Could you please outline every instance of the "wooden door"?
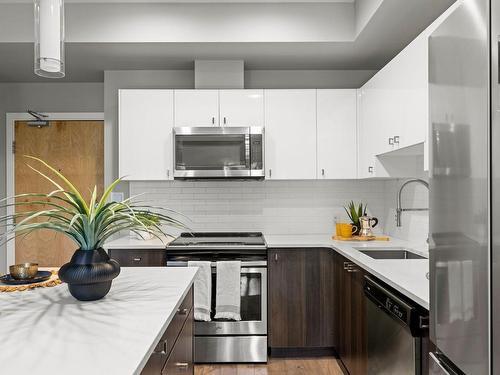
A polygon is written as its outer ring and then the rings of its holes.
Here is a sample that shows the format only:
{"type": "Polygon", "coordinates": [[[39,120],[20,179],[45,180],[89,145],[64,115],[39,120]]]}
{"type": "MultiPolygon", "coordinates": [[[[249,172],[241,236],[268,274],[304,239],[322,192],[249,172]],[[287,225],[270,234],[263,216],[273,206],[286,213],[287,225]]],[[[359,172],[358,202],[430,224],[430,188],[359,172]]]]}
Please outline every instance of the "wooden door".
{"type": "Polygon", "coordinates": [[[337,90],[323,89],[317,91],[317,175],[319,179],[357,179],[357,141],[356,90],[351,89],[343,90],[337,90]]]}
{"type": "Polygon", "coordinates": [[[174,98],[173,90],[128,90],[119,91],[119,174],[127,180],[173,180],[173,146],[174,98]]]}
{"type": "Polygon", "coordinates": [[[266,131],[265,138],[266,150],[265,155],[266,179],[290,180],[299,179],[316,179],[316,90],[309,90],[265,90],[265,117],[266,131]]]}
{"type": "Polygon", "coordinates": [[[216,126],[219,126],[219,97],[218,90],[175,90],[175,110],[174,114],[175,118],[174,122],[176,127],[216,126]]]}
{"type": "MultiPolygon", "coordinates": [[[[93,186],[97,186],[98,197],[103,193],[104,173],[104,130],[103,121],[50,121],[50,125],[40,128],[29,126],[26,121],[15,121],[15,194],[30,193],[48,193],[55,190],[54,186],[29,168],[27,164],[42,168],[36,161],[30,161],[22,156],[27,155],[38,157],[55,167],[69,179],[82,193],[85,199],[89,200],[93,186]]],[[[27,236],[19,237],[15,240],[15,255],[16,263],[27,262],[37,262],[41,266],[60,266],[69,260],[73,252],[77,248],[76,244],[61,234],[46,230],[40,230],[27,236]]],[[[24,210],[33,210],[35,207],[25,205],[24,210]]],[[[40,209],[41,205],[35,208],[40,209]]]]}
{"type": "Polygon", "coordinates": [[[244,90],[220,90],[219,94],[220,102],[220,126],[241,126],[245,127],[250,126],[264,126],[264,99],[263,90],[244,90]]]}

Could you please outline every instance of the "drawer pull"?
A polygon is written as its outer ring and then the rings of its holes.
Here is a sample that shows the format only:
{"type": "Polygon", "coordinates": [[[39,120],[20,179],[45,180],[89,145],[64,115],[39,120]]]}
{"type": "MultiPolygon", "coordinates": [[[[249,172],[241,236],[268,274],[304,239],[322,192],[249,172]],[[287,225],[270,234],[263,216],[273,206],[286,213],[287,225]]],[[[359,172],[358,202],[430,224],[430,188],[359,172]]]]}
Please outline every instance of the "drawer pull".
{"type": "Polygon", "coordinates": [[[177,311],[179,315],[186,315],[188,311],[187,308],[182,308],[184,309],[178,309],[177,311]]]}
{"type": "Polygon", "coordinates": [[[352,264],[354,263],[348,262],[343,262],[343,266],[344,270],[346,270],[354,265],[352,264]]]}
{"type": "Polygon", "coordinates": [[[141,257],[137,257],[132,259],[134,260],[132,261],[137,262],[139,262],[143,259],[141,257]]]}
{"type": "Polygon", "coordinates": [[[155,350],[155,352],[156,354],[165,355],[167,354],[167,342],[165,339],[161,344],[161,350],[155,350]]]}
{"type": "Polygon", "coordinates": [[[175,365],[179,371],[187,371],[189,367],[189,363],[185,362],[177,362],[175,365]]]}

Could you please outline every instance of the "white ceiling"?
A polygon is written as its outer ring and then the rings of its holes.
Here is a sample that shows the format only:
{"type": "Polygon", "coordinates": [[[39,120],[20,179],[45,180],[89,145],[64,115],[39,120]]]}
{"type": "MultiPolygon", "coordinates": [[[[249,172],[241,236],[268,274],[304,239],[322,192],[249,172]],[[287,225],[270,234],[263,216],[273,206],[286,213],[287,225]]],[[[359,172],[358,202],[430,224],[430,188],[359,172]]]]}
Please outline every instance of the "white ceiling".
{"type": "MultiPolygon", "coordinates": [[[[381,68],[446,9],[455,0],[357,0],[357,3],[333,2],[318,4],[254,4],[162,4],[117,5],[95,4],[69,4],[66,8],[67,41],[66,46],[66,77],[62,81],[103,81],[104,70],[139,70],[192,69],[194,59],[244,59],[246,69],[315,69],[370,70],[381,68]],[[358,19],[363,12],[363,21],[358,19]]],[[[45,80],[33,75],[33,37],[32,8],[29,4],[12,5],[0,0],[0,81],[24,82],[45,80]]]]}

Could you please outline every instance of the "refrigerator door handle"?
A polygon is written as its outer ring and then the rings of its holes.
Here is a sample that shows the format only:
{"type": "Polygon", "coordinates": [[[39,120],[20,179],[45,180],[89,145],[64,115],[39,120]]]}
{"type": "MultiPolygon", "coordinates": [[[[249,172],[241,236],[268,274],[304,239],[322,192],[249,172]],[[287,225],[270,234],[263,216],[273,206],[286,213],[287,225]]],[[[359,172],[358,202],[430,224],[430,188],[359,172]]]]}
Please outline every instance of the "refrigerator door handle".
{"type": "Polygon", "coordinates": [[[439,359],[439,354],[434,353],[430,352],[432,353],[429,353],[429,375],[460,375],[458,374],[460,373],[456,372],[439,359]]]}

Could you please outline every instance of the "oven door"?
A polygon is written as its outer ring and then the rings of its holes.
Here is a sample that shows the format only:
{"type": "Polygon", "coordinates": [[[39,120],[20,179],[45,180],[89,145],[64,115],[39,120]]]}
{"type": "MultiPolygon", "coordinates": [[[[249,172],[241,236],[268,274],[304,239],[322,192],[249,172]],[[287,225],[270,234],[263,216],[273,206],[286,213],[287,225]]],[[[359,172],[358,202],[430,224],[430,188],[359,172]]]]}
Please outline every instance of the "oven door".
{"type": "Polygon", "coordinates": [[[251,177],[251,164],[250,127],[182,127],[174,129],[174,178],[200,178],[251,177]]]}
{"type": "Polygon", "coordinates": [[[195,335],[200,336],[205,335],[209,336],[220,335],[267,335],[267,270],[266,266],[254,266],[248,267],[242,262],[241,274],[240,293],[241,299],[240,306],[241,321],[223,320],[214,320],[216,301],[216,268],[212,266],[212,321],[208,322],[195,321],[195,335]]]}

